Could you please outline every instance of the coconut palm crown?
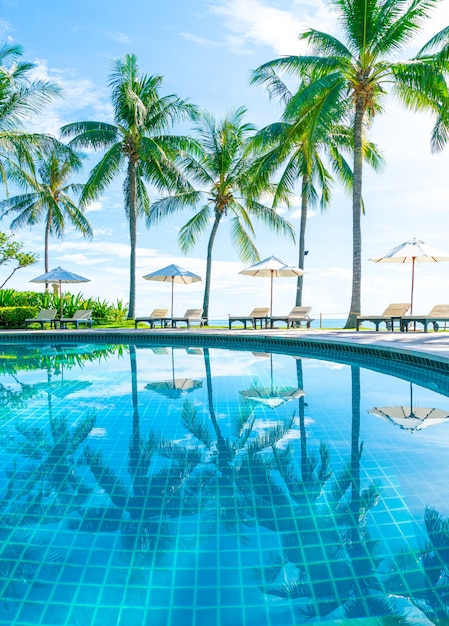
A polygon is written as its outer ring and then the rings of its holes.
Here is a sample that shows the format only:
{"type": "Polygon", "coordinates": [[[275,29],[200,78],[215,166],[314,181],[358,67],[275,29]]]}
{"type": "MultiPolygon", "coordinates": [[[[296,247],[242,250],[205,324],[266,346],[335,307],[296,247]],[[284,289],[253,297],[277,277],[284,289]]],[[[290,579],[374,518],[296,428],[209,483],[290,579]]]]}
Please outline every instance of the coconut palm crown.
{"type": "MultiPolygon", "coordinates": [[[[352,155],[353,147],[353,136],[352,129],[344,124],[344,108],[337,100],[330,112],[328,99],[320,91],[306,104],[298,108],[296,104],[313,79],[301,80],[294,94],[271,67],[254,71],[252,82],[266,87],[270,96],[278,98],[284,106],[281,121],[273,123],[260,130],[252,140],[252,144],[256,150],[264,152],[254,163],[254,179],[259,182],[278,176],[278,182],[273,200],[273,206],[278,207],[284,203],[290,206],[295,188],[300,186],[301,212],[299,235],[299,245],[298,266],[304,269],[305,253],[305,239],[308,209],[319,203],[321,211],[326,210],[330,203],[334,179],[330,169],[347,189],[352,189],[352,171],[345,155],[352,155]]],[[[383,163],[383,159],[375,145],[365,141],[364,150],[364,157],[374,169],[379,169],[383,163]]],[[[302,306],[303,284],[304,276],[298,276],[295,306],[302,306]]]]}
{"type": "Polygon", "coordinates": [[[21,46],[6,44],[0,48],[0,178],[5,186],[7,186],[6,164],[12,159],[17,162],[25,163],[32,169],[35,150],[47,147],[51,149],[55,144],[55,140],[48,136],[26,131],[23,127],[24,123],[34,116],[42,111],[44,107],[56,97],[60,95],[60,89],[55,85],[45,80],[31,80],[30,73],[36,65],[22,60],[23,50],[21,46]]]}
{"type": "Polygon", "coordinates": [[[448,91],[444,78],[444,72],[447,65],[443,55],[421,54],[407,61],[396,60],[398,55],[420,30],[425,20],[430,18],[432,9],[442,0],[414,0],[407,2],[400,0],[329,0],[329,4],[337,11],[341,30],[345,37],[344,42],[331,35],[310,28],[300,36],[310,45],[310,54],[283,57],[263,65],[262,69],[272,69],[307,76],[312,73],[316,78],[295,102],[298,109],[315,97],[318,92],[328,97],[330,111],[337,100],[346,106],[346,114],[352,125],[354,137],[352,204],[353,214],[353,272],[351,305],[345,328],[354,327],[356,316],[361,312],[361,266],[362,244],[361,237],[363,138],[367,123],[374,115],[382,110],[381,103],[389,88],[406,107],[414,111],[431,110],[437,118],[432,137],[433,144],[437,144],[447,126],[448,91]]]}
{"type": "Polygon", "coordinates": [[[49,272],[49,244],[51,236],[63,237],[68,222],[86,238],[91,238],[93,234],[90,224],[70,194],[79,195],[83,186],[70,181],[71,177],[82,168],[82,160],[78,154],[64,146],[60,149],[57,148],[48,154],[42,154],[35,160],[35,172],[30,172],[25,169],[10,163],[6,174],[23,193],[7,198],[0,202],[0,213],[2,218],[17,214],[9,226],[13,231],[28,226],[34,226],[42,221],[45,225],[44,246],[44,260],[45,272],[49,272]]]}
{"type": "Polygon", "coordinates": [[[193,206],[196,214],[180,229],[179,242],[183,254],[189,252],[198,241],[198,237],[209,230],[207,250],[206,275],[203,303],[203,316],[208,321],[213,248],[219,225],[229,215],[231,240],[243,262],[254,263],[260,259],[254,240],[255,231],[252,219],[256,219],[273,230],[294,240],[294,231],[292,226],[272,208],[261,203],[258,197],[264,192],[272,192],[273,188],[270,183],[251,185],[250,174],[254,159],[250,154],[248,148],[248,139],[255,129],[253,125],[244,121],[246,110],[243,106],[229,113],[223,120],[217,121],[210,113],[202,112],[195,130],[197,134],[200,147],[200,155],[185,154],[182,163],[185,172],[192,184],[197,186],[195,190],[171,195],[154,202],[149,218],[149,223],[157,222],[164,217],[187,206],[193,206]]]}
{"type": "Polygon", "coordinates": [[[114,123],[91,121],[77,122],[66,125],[61,130],[63,137],[74,137],[69,144],[74,147],[104,150],[104,155],[91,172],[81,196],[81,206],[85,206],[99,197],[117,176],[124,174],[123,186],[125,211],[129,223],[130,243],[130,281],[128,318],[132,320],[135,316],[136,289],[135,284],[137,221],[138,217],[149,213],[150,199],[144,182],[150,183],[159,191],[170,191],[188,188],[174,162],[180,149],[193,149],[193,142],[189,138],[165,133],[178,121],[194,115],[195,107],[175,95],[161,96],[159,92],[162,85],[162,77],[158,75],[150,76],[140,73],[135,55],[127,55],[114,62],[109,82],[114,113],[114,123]]]}

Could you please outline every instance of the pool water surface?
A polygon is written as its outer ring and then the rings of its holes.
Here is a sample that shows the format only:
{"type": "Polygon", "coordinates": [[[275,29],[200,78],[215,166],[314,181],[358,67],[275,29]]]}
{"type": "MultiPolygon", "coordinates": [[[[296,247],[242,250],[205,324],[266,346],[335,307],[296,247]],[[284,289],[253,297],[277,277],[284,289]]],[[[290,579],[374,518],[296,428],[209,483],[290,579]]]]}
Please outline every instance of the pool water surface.
{"type": "Polygon", "coordinates": [[[29,346],[0,344],[0,623],[10,625],[119,626],[287,626],[310,623],[369,624],[443,624],[449,619],[449,395],[440,375],[407,376],[407,368],[396,368],[394,376],[373,365],[373,359],[351,364],[321,358],[199,347],[85,344],[29,346]]]}

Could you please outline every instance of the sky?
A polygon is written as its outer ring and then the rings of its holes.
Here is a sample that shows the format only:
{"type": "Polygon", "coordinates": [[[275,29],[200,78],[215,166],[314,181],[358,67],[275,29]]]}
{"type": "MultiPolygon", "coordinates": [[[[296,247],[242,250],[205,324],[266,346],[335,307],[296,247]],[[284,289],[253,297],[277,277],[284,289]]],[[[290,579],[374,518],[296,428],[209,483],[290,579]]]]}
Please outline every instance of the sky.
{"type": "MultiPolygon", "coordinates": [[[[261,64],[283,55],[304,53],[298,34],[311,27],[339,35],[337,19],[324,0],[165,0],[130,0],[125,4],[116,0],[64,2],[57,0],[0,0],[0,40],[22,45],[25,59],[35,63],[34,76],[56,82],[64,94],[28,125],[33,130],[57,135],[61,125],[80,120],[113,121],[108,82],[112,61],[128,53],[136,54],[142,73],[163,75],[162,95],[175,93],[220,119],[238,106],[248,108],[246,119],[260,128],[279,119],[282,110],[261,87],[250,86],[251,72],[261,64]]],[[[431,116],[406,111],[392,96],[385,97],[383,114],[375,118],[369,137],[380,147],[386,162],[381,174],[365,169],[363,193],[366,212],[362,219],[362,313],[379,314],[392,302],[405,302],[410,300],[411,265],[375,264],[369,260],[413,237],[449,254],[448,164],[449,148],[438,154],[430,153],[431,116]]],[[[91,280],[70,290],[107,301],[129,301],[129,240],[120,179],[85,211],[94,231],[93,241],[86,241],[69,226],[63,239],[50,240],[50,268],[61,266],[91,280]]],[[[350,307],[352,270],[352,229],[351,198],[335,183],[329,208],[323,213],[311,209],[307,225],[303,305],[312,306],[312,317],[345,318],[350,307]]],[[[170,307],[170,286],[142,279],[144,275],[173,263],[205,277],[207,236],[202,237],[188,256],[182,255],[176,241],[180,227],[193,215],[189,209],[148,230],[143,221],[138,224],[136,316],[148,314],[155,308],[170,307]]],[[[214,250],[210,306],[210,319],[249,313],[255,307],[269,306],[270,292],[269,279],[239,275],[244,266],[230,243],[227,221],[221,224],[214,250]]],[[[449,262],[418,264],[415,274],[414,314],[428,313],[434,304],[449,303],[449,262]]],[[[17,231],[16,239],[24,243],[24,250],[38,252],[40,263],[17,272],[6,286],[21,290],[41,290],[42,286],[28,282],[43,272],[43,224],[17,231]]],[[[258,227],[256,243],[261,259],[274,255],[291,266],[298,263],[297,245],[258,227]]],[[[426,40],[449,23],[449,0],[442,0],[418,38],[400,58],[410,58],[426,40]]],[[[204,282],[175,286],[175,315],[183,315],[186,309],[202,306],[204,282]]],[[[295,278],[280,278],[274,280],[273,313],[286,315],[295,304],[295,278]]],[[[295,204],[284,216],[299,230],[299,195],[295,204]]],[[[84,182],[100,154],[91,154],[77,182],[84,182]]],[[[0,220],[0,230],[9,233],[9,219],[0,220]]],[[[7,277],[9,265],[0,267],[0,279],[7,277]]],[[[178,132],[191,132],[185,125],[178,132]]]]}

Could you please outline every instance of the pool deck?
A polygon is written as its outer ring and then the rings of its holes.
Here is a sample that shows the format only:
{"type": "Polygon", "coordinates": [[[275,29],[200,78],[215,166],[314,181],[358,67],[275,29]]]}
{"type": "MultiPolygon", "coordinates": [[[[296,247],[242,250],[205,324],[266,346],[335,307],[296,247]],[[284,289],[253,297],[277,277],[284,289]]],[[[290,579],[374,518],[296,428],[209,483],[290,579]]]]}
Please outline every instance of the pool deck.
{"type": "Polygon", "coordinates": [[[91,329],[67,330],[20,330],[14,331],[0,330],[0,341],[15,342],[31,341],[36,342],[57,342],[65,339],[74,342],[78,341],[85,343],[91,339],[95,341],[126,342],[149,343],[153,342],[161,343],[165,340],[177,342],[195,338],[195,343],[204,338],[208,344],[211,339],[232,345],[235,341],[262,343],[276,341],[311,345],[321,344],[338,348],[349,346],[356,349],[371,349],[419,356],[444,363],[449,366],[449,332],[396,332],[363,330],[359,331],[308,329],[264,329],[260,330],[228,329],[154,329],[141,328],[136,330],[131,328],[103,329],[91,329]]]}

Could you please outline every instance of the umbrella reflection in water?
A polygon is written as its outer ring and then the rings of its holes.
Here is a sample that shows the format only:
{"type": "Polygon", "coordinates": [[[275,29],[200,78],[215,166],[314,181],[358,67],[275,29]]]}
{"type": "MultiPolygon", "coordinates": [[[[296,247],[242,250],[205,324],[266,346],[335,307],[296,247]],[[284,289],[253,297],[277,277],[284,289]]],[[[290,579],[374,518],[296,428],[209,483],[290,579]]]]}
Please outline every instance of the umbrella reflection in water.
{"type": "Polygon", "coordinates": [[[257,402],[271,408],[276,408],[287,402],[305,395],[305,392],[301,389],[291,386],[282,386],[274,385],[273,376],[273,355],[264,353],[252,353],[256,356],[270,357],[270,386],[259,386],[255,385],[249,389],[240,391],[241,395],[251,401],[257,402]]]}
{"type": "Polygon", "coordinates": [[[426,408],[413,406],[413,386],[410,382],[410,405],[383,407],[373,407],[369,412],[400,427],[401,429],[413,432],[435,425],[445,422],[449,417],[449,410],[444,410],[436,408],[426,408]]]}
{"type": "Polygon", "coordinates": [[[202,381],[189,378],[175,378],[174,349],[171,347],[172,367],[172,376],[171,380],[148,383],[144,388],[164,395],[169,398],[177,399],[198,388],[202,387],[202,381]]]}

